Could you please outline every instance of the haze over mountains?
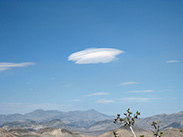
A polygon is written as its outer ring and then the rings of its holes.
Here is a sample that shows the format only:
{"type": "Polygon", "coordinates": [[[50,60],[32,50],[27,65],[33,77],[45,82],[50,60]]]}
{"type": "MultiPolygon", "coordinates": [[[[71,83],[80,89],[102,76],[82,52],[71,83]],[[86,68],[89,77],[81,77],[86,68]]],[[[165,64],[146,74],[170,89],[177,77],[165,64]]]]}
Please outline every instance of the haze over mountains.
{"type": "MultiPolygon", "coordinates": [[[[52,110],[45,111],[40,109],[23,115],[21,114],[0,115],[0,128],[1,128],[12,131],[14,129],[20,129],[25,130],[31,132],[36,132],[45,129],[52,128],[48,131],[53,131],[54,128],[57,131],[56,129],[65,129],[74,132],[80,132],[84,134],[95,135],[99,135],[119,128],[120,126],[113,123],[113,118],[114,120],[115,116],[109,116],[98,112],[94,110],[80,111],[76,111],[64,112],[60,111],[52,110]]],[[[138,131],[149,130],[151,125],[152,121],[161,121],[161,129],[163,130],[175,128],[183,128],[183,110],[182,112],[170,114],[170,115],[163,114],[145,118],[138,119],[135,126],[137,127],[138,131]]]]}
{"type": "Polygon", "coordinates": [[[23,115],[21,114],[14,114],[4,115],[0,115],[0,124],[5,123],[3,122],[20,121],[49,121],[55,119],[60,119],[65,122],[67,123],[81,121],[99,121],[113,118],[112,116],[108,116],[104,114],[98,112],[92,109],[91,110],[83,111],[75,111],[65,112],[54,110],[45,110],[39,109],[34,111],[23,115]]]}
{"type": "Polygon", "coordinates": [[[136,123],[138,126],[139,127],[147,130],[148,128],[149,130],[149,126],[152,122],[153,121],[161,121],[161,128],[164,130],[170,128],[183,128],[183,111],[180,112],[167,115],[168,114],[161,114],[150,117],[139,119],[137,119],[136,123]]]}
{"type": "Polygon", "coordinates": [[[49,127],[54,128],[63,128],[68,129],[74,131],[87,132],[95,134],[95,130],[96,132],[100,132],[96,134],[102,133],[107,131],[118,127],[114,125],[114,126],[112,129],[110,125],[113,125],[112,121],[114,117],[105,115],[94,110],[93,109],[85,111],[75,111],[65,112],[53,110],[49,110],[47,111],[39,109],[29,113],[23,115],[21,114],[0,115],[0,127],[2,127],[6,129],[13,129],[17,128],[20,129],[36,130],[45,128],[49,127]],[[96,131],[95,127],[97,123],[97,127],[99,125],[101,120],[103,124],[107,121],[111,121],[108,123],[109,128],[105,127],[102,128],[104,129],[97,129],[96,131]]]}

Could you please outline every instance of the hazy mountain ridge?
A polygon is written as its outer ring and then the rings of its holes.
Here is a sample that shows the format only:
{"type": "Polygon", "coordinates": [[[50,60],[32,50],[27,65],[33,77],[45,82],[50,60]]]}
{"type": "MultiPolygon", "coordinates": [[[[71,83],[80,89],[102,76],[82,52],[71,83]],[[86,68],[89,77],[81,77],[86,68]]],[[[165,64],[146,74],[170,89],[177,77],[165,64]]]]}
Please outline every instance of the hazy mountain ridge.
{"type": "Polygon", "coordinates": [[[65,112],[54,110],[44,110],[40,109],[23,115],[21,114],[16,114],[4,115],[0,115],[0,125],[6,122],[17,121],[49,121],[55,119],[60,119],[66,123],[69,123],[75,121],[98,121],[108,119],[112,118],[110,117],[112,116],[108,116],[104,114],[98,112],[92,109],[93,110],[81,111],[75,111],[65,112]]]}
{"type": "MultiPolygon", "coordinates": [[[[36,131],[47,128],[61,128],[69,130],[93,135],[97,135],[116,129],[120,127],[121,126],[113,123],[113,118],[110,116],[105,115],[94,110],[82,111],[61,112],[59,111],[51,111],[37,110],[30,113],[28,113],[24,115],[15,114],[15,117],[17,117],[22,120],[14,121],[10,121],[14,119],[12,118],[14,117],[9,117],[9,119],[5,119],[10,122],[6,122],[0,125],[0,127],[1,127],[8,130],[13,129],[25,129],[29,131],[36,131]],[[38,121],[34,121],[33,119],[38,119],[38,121]]],[[[170,114],[170,115],[163,114],[145,118],[138,119],[136,122],[136,126],[143,129],[148,130],[153,120],[154,121],[162,121],[161,124],[161,130],[164,130],[174,128],[183,128],[183,110],[182,112],[170,114]]],[[[2,117],[5,118],[5,116],[2,117]]],[[[8,114],[7,117],[9,116],[8,114]]],[[[1,120],[1,115],[0,118],[1,120]]]]}
{"type": "MultiPolygon", "coordinates": [[[[110,119],[112,119],[112,117],[98,112],[92,109],[93,110],[81,111],[72,111],[68,112],[56,111],[48,110],[50,111],[46,111],[39,109],[41,110],[36,110],[32,112],[28,113],[24,115],[19,114],[17,118],[17,114],[7,115],[0,115],[0,120],[1,122],[0,127],[4,127],[3,128],[8,130],[11,129],[25,129],[33,131],[38,130],[49,127],[50,128],[63,128],[74,131],[87,132],[88,132],[89,127],[96,122],[103,120],[110,119]]],[[[104,128],[105,130],[102,132],[99,133],[103,133],[107,131],[109,131],[104,128]]]]}
{"type": "Polygon", "coordinates": [[[148,130],[149,129],[152,122],[153,121],[161,121],[160,125],[163,130],[164,128],[164,130],[168,128],[177,128],[177,124],[176,127],[171,123],[179,123],[180,125],[180,129],[182,125],[183,127],[183,111],[180,112],[171,114],[168,114],[170,115],[164,114],[157,115],[150,117],[138,119],[136,121],[136,125],[141,128],[148,130]]]}
{"type": "Polygon", "coordinates": [[[46,128],[62,128],[73,131],[77,131],[80,132],[94,135],[99,134],[101,134],[114,129],[119,128],[119,125],[117,125],[113,124],[112,120],[99,121],[99,122],[86,123],[86,121],[82,122],[83,121],[71,123],[67,124],[62,121],[59,119],[53,119],[55,120],[41,122],[31,121],[19,121],[7,122],[1,125],[0,127],[6,129],[6,130],[15,129],[24,129],[30,131],[35,131],[40,130],[46,128]]]}

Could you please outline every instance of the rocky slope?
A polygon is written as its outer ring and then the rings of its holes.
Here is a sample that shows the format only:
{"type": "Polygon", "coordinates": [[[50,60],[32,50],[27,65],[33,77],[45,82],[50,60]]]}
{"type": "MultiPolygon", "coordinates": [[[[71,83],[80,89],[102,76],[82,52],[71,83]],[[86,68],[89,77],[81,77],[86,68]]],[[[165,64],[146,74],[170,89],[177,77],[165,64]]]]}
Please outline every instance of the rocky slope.
{"type": "MultiPolygon", "coordinates": [[[[58,128],[47,128],[36,131],[29,131],[22,129],[15,129],[7,130],[0,128],[0,137],[93,137],[95,136],[91,136],[79,133],[80,132],[75,132],[64,129],[58,128]]],[[[164,131],[162,137],[183,137],[183,132],[180,132],[180,129],[170,129],[164,131]]],[[[137,136],[143,135],[146,137],[154,137],[151,131],[147,131],[136,127],[134,127],[134,130],[137,136]]],[[[122,137],[131,137],[132,135],[132,134],[128,127],[127,129],[123,127],[116,130],[119,136],[122,137]]],[[[108,132],[94,137],[114,137],[113,132],[114,131],[112,131],[108,132]]]]}
{"type": "Polygon", "coordinates": [[[96,135],[104,133],[111,130],[119,128],[121,126],[113,124],[113,120],[108,120],[96,122],[94,124],[90,124],[90,127],[89,125],[85,123],[82,125],[76,123],[72,124],[73,123],[67,124],[65,123],[59,119],[53,119],[55,120],[41,122],[31,121],[19,121],[7,122],[1,125],[0,127],[7,130],[14,129],[24,129],[28,131],[35,131],[40,130],[46,128],[63,128],[68,130],[81,132],[87,134],[96,135]],[[87,125],[85,128],[84,125],[87,125]]]}
{"type": "MultiPolygon", "coordinates": [[[[163,130],[163,134],[162,137],[183,137],[183,133],[179,131],[181,130],[179,129],[169,129],[164,131],[163,130]]],[[[142,129],[137,128],[133,130],[135,131],[134,132],[136,133],[137,137],[141,136],[139,135],[144,135],[146,137],[154,137],[151,131],[147,131],[142,129]]],[[[119,136],[122,137],[131,137],[133,136],[130,130],[125,128],[121,128],[117,130],[116,130],[119,136]]],[[[114,131],[109,131],[111,132],[108,132],[98,136],[96,137],[114,137],[113,132],[114,131]]]]}
{"type": "Polygon", "coordinates": [[[139,119],[136,121],[136,125],[141,128],[148,130],[149,129],[152,122],[153,121],[161,121],[160,126],[161,124],[161,128],[165,130],[165,129],[174,128],[182,128],[183,126],[183,111],[181,112],[175,113],[167,115],[168,114],[155,115],[155,116],[139,119]]]}
{"type": "Polygon", "coordinates": [[[47,128],[37,131],[29,131],[21,129],[12,129],[8,131],[4,129],[0,128],[0,137],[90,137],[90,136],[75,132],[70,131],[65,129],[59,129],[61,128],[56,129],[52,128],[47,128]]]}

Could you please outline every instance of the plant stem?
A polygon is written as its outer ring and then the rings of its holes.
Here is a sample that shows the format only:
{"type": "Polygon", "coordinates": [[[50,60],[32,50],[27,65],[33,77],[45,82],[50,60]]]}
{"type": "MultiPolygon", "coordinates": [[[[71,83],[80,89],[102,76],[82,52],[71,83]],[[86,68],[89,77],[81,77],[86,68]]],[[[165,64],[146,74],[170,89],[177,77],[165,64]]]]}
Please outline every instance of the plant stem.
{"type": "Polygon", "coordinates": [[[130,126],[130,129],[133,134],[134,137],[136,137],[135,132],[133,130],[132,126],[130,126]]]}

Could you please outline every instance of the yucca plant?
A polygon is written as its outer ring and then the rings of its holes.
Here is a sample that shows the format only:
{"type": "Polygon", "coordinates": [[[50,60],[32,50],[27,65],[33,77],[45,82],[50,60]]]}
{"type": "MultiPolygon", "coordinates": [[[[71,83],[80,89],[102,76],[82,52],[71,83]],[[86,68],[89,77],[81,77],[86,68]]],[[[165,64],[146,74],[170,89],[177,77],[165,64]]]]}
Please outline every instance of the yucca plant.
{"type": "Polygon", "coordinates": [[[154,127],[154,130],[151,130],[153,133],[155,137],[161,137],[163,133],[164,132],[160,132],[160,125],[161,121],[156,121],[158,122],[154,121],[153,121],[151,125],[152,126],[154,127]]]}
{"type": "MultiPolygon", "coordinates": [[[[126,112],[125,114],[124,112],[124,116],[126,117],[122,118],[121,119],[121,114],[117,114],[117,118],[115,119],[114,120],[115,125],[116,123],[120,123],[122,125],[123,123],[124,126],[128,126],[130,129],[134,137],[136,137],[136,135],[133,129],[134,123],[135,123],[135,119],[137,119],[140,114],[141,113],[137,111],[133,116],[133,114],[130,110],[129,107],[126,112]]],[[[114,133],[115,137],[117,137],[119,136],[116,136],[114,133]]]]}

